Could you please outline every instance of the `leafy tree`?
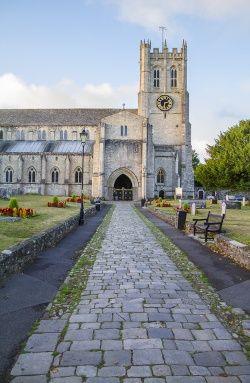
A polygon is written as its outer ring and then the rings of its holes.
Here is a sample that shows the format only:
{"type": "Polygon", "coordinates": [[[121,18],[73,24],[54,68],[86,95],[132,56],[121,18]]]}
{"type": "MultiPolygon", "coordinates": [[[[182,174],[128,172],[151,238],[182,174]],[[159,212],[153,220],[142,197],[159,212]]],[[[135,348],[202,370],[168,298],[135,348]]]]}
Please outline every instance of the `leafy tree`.
{"type": "Polygon", "coordinates": [[[230,128],[225,132],[220,134],[213,145],[207,145],[206,151],[209,157],[205,160],[205,164],[199,164],[195,170],[195,177],[204,187],[211,190],[230,189],[236,191],[250,191],[250,120],[246,120],[244,121],[240,121],[239,124],[230,128]]]}
{"type": "MultiPolygon", "coordinates": [[[[195,172],[195,170],[200,163],[200,161],[198,153],[193,149],[192,152],[192,165],[194,170],[195,172]]],[[[194,175],[194,185],[197,187],[203,186],[202,185],[196,178],[195,173],[194,175]]]]}
{"type": "Polygon", "coordinates": [[[196,150],[193,149],[192,152],[192,164],[194,171],[196,168],[200,163],[200,161],[198,153],[197,154],[196,150]]]}

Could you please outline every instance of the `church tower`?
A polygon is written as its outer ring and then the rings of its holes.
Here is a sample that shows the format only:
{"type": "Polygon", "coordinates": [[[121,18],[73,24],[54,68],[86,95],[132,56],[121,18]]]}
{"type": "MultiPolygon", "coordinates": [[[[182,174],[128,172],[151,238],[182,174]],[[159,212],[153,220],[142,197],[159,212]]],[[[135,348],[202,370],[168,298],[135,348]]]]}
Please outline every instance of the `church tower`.
{"type": "Polygon", "coordinates": [[[192,196],[194,190],[193,181],[192,158],[191,135],[191,126],[189,122],[189,97],[187,89],[187,45],[184,40],[180,50],[173,48],[170,52],[165,41],[161,51],[157,48],[151,49],[151,41],[141,41],[140,48],[140,88],[138,98],[138,114],[148,119],[148,149],[147,182],[147,197],[153,197],[157,195],[171,196],[175,194],[176,187],[182,187],[183,197],[192,196]],[[149,142],[151,136],[152,143],[149,142]]]}

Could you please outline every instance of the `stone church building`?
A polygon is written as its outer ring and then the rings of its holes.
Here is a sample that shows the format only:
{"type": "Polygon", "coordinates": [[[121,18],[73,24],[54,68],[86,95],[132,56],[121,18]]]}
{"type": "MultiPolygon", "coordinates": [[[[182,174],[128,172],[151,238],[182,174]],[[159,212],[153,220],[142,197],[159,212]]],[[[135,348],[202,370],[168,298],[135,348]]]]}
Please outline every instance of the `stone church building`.
{"type": "Polygon", "coordinates": [[[143,41],[140,45],[140,87],[138,97],[138,109],[0,109],[0,192],[9,194],[26,193],[37,193],[45,195],[67,196],[74,194],[80,195],[83,174],[83,191],[85,195],[99,197],[137,200],[141,198],[152,198],[156,196],[174,196],[177,187],[182,187],[183,196],[192,196],[194,191],[191,138],[191,126],[189,122],[189,103],[187,87],[187,47],[184,41],[180,50],[175,48],[170,51],[165,43],[162,50],[155,48],[151,49],[151,43],[143,41]],[[84,127],[88,132],[88,139],[84,148],[83,169],[82,173],[82,145],[80,139],[80,134],[84,127]]]}

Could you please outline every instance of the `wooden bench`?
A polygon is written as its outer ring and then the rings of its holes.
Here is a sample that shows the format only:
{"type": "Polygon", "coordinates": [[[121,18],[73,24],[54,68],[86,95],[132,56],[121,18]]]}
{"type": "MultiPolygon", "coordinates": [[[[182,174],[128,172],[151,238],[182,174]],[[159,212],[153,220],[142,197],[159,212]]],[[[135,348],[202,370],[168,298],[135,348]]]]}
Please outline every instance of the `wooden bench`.
{"type": "Polygon", "coordinates": [[[197,231],[206,233],[205,234],[205,242],[207,242],[209,232],[214,233],[221,233],[222,229],[222,226],[225,215],[221,215],[213,214],[209,211],[206,219],[193,219],[194,223],[193,230],[194,237],[197,231]]]}

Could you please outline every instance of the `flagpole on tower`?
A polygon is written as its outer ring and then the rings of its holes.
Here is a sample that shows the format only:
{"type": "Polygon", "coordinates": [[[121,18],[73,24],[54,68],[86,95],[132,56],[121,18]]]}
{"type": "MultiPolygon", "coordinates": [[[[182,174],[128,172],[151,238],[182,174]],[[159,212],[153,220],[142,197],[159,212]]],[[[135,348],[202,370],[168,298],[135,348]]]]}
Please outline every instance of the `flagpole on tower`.
{"type": "Polygon", "coordinates": [[[164,37],[165,31],[168,29],[164,26],[161,26],[160,25],[159,30],[161,30],[162,36],[162,52],[164,48],[164,39],[165,35],[164,37]]]}

